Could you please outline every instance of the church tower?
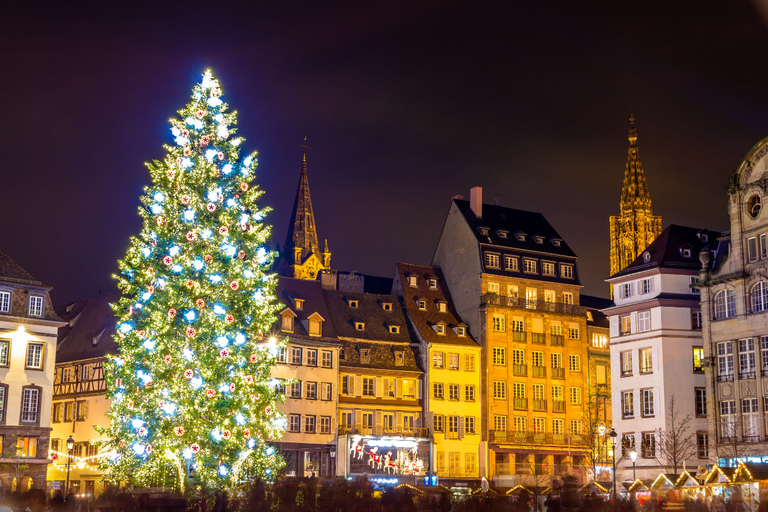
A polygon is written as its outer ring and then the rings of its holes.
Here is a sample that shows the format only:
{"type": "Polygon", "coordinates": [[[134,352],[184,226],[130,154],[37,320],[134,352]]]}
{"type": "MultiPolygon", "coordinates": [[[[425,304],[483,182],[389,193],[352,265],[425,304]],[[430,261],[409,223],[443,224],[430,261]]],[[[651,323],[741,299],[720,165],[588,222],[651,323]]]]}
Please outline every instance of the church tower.
{"type": "Polygon", "coordinates": [[[299,183],[286,241],[281,257],[281,261],[278,270],[281,275],[306,280],[315,280],[322,270],[329,270],[331,254],[326,239],[322,253],[319,245],[307,174],[306,153],[303,160],[299,183]]]}
{"type": "Polygon", "coordinates": [[[613,275],[629,265],[662,231],[661,216],[653,216],[651,201],[637,147],[637,135],[634,123],[635,117],[630,114],[629,149],[621,195],[619,216],[610,216],[610,275],[613,275]]]}

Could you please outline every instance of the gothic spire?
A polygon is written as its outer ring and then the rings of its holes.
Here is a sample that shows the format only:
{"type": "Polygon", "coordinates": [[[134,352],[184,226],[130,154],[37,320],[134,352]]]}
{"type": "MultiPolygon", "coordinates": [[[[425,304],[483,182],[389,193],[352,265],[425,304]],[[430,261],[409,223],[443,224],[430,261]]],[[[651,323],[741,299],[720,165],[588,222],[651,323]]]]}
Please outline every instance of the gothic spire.
{"type": "Polygon", "coordinates": [[[626,166],[622,189],[620,207],[621,211],[629,211],[639,209],[651,209],[651,200],[647,187],[643,169],[638,153],[637,138],[637,134],[634,115],[631,113],[629,118],[630,124],[628,139],[629,143],[628,158],[626,166]]]}
{"type": "Polygon", "coordinates": [[[299,183],[284,250],[286,255],[293,255],[294,263],[299,265],[311,254],[319,251],[319,247],[314,215],[311,199],[307,173],[306,152],[303,159],[299,183]]]}

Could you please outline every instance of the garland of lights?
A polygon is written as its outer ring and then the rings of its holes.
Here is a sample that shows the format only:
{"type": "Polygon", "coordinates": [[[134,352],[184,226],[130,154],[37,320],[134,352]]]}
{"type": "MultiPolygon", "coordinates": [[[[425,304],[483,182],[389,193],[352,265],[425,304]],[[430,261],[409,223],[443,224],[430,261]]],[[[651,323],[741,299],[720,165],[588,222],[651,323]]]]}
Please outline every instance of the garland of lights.
{"type": "Polygon", "coordinates": [[[113,307],[119,318],[116,337],[120,353],[107,362],[110,427],[98,430],[112,440],[103,444],[112,454],[103,465],[111,481],[129,481],[134,485],[151,485],[151,480],[177,474],[176,484],[183,491],[191,469],[204,490],[230,488],[253,476],[269,479],[284,463],[267,441],[280,438],[286,427],[285,417],[276,410],[281,397],[275,390],[280,383],[269,375],[281,342],[262,335],[272,327],[277,309],[275,297],[276,276],[267,271],[275,255],[264,247],[272,228],[261,222],[270,208],[257,209],[256,202],[263,192],[251,185],[256,165],[256,152],[240,160],[241,137],[234,137],[236,116],[222,101],[220,83],[206,70],[202,82],[194,87],[191,100],[170,123],[175,145],[166,145],[166,159],[147,164],[153,183],[145,188],[139,212],[144,222],[139,237],[132,237],[125,258],[118,263],[122,275],[114,275],[124,296],[113,307]]]}

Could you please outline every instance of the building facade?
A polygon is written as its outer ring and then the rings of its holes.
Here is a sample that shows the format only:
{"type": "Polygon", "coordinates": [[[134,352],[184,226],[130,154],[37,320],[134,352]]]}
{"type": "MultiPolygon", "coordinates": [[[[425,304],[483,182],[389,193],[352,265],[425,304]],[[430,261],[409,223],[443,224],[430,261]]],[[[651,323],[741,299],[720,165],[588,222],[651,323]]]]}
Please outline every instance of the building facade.
{"type": "Polygon", "coordinates": [[[3,493],[45,488],[51,425],[51,402],[53,391],[57,329],[63,324],[54,312],[49,294],[52,289],[38,281],[6,254],[0,250],[0,483],[3,493]]]}
{"type": "Polygon", "coordinates": [[[487,459],[492,479],[500,486],[519,484],[546,486],[555,478],[571,472],[586,479],[583,459],[593,448],[590,435],[585,435],[589,386],[587,375],[588,350],[586,308],[580,306],[577,257],[541,214],[482,203],[482,188],[471,189],[471,201],[453,199],[432,263],[441,267],[459,315],[469,325],[471,334],[482,344],[481,368],[482,434],[488,445],[487,459]]]}
{"type": "Polygon", "coordinates": [[[762,203],[768,192],[768,137],[757,143],[745,157],[731,179],[728,191],[729,235],[719,238],[711,249],[700,254],[702,267],[700,275],[706,382],[710,439],[710,459],[721,464],[734,465],[737,461],[748,457],[755,461],[768,462],[768,288],[768,251],[765,246],[768,233],[768,215],[762,210],[762,203]]]}
{"type": "Polygon", "coordinates": [[[480,478],[488,475],[484,457],[487,453],[486,441],[482,441],[480,424],[482,416],[481,399],[481,348],[457,314],[441,269],[436,267],[397,263],[392,292],[401,298],[411,328],[418,342],[415,348],[424,372],[424,389],[423,408],[426,426],[431,427],[433,441],[431,466],[441,485],[452,487],[476,487],[480,478]]]}
{"type": "Polygon", "coordinates": [[[693,288],[699,277],[699,251],[716,240],[720,233],[694,228],[670,225],[629,265],[608,280],[613,290],[615,306],[604,310],[610,320],[610,344],[612,373],[615,377],[612,392],[615,429],[621,442],[621,451],[617,454],[619,479],[631,482],[635,473],[640,479],[654,479],[660,472],[677,474],[687,467],[696,467],[707,462],[707,397],[703,362],[704,352],[701,325],[700,296],[697,288],[693,288]],[[633,450],[638,454],[635,464],[629,458],[633,450]]]}
{"type": "Polygon", "coordinates": [[[118,347],[113,338],[117,319],[109,305],[119,300],[120,294],[116,293],[67,305],[58,309],[58,314],[67,324],[59,329],[52,407],[52,426],[50,446],[50,457],[53,463],[49,466],[47,479],[50,488],[65,491],[69,472],[69,492],[91,498],[97,497],[104,492],[106,483],[102,481],[103,475],[99,467],[106,453],[100,453],[96,442],[107,439],[95,430],[96,426],[106,427],[109,420],[107,416],[111,401],[106,398],[106,379],[103,367],[108,354],[118,354],[118,347]],[[68,452],[67,441],[71,435],[74,442],[73,450],[68,452]]]}
{"type": "Polygon", "coordinates": [[[626,165],[619,207],[619,215],[610,217],[610,275],[614,275],[634,261],[637,257],[660,233],[662,229],[661,217],[653,215],[651,201],[638,151],[637,140],[637,133],[634,125],[635,117],[631,115],[630,119],[628,159],[626,165]]]}

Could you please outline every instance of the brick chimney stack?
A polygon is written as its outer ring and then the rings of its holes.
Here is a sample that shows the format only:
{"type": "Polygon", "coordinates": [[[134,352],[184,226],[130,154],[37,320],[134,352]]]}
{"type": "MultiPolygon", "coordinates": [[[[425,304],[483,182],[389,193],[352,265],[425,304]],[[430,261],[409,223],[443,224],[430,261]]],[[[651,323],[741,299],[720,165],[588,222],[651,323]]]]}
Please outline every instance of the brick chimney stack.
{"type": "Polygon", "coordinates": [[[482,187],[477,186],[470,189],[470,207],[477,217],[482,218],[482,187]]]}

